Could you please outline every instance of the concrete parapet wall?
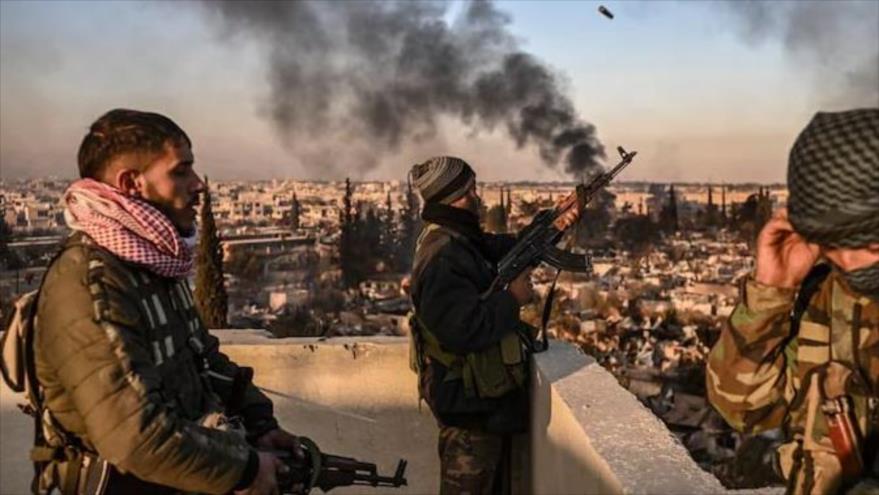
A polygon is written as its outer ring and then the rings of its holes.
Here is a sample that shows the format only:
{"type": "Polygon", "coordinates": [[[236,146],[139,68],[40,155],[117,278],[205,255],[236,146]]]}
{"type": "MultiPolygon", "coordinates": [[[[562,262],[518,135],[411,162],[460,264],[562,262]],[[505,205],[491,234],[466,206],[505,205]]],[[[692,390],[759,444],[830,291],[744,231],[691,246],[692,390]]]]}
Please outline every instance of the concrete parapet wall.
{"type": "MultiPolygon", "coordinates": [[[[222,350],[237,363],[255,368],[255,381],[273,399],[278,420],[290,431],[311,437],[324,451],[376,463],[382,473],[392,474],[398,458],[407,458],[409,486],[401,490],[347,489],[339,493],[436,494],[438,477],[435,422],[426,405],[419,409],[415,375],[408,369],[408,346],[405,338],[271,339],[262,331],[227,330],[214,332],[222,341],[222,350]]],[[[553,341],[550,350],[537,356],[532,371],[532,435],[517,444],[524,446],[514,465],[522,466],[515,492],[553,495],[593,493],[721,493],[726,491],[714,477],[700,469],[666,427],[594,360],[567,344],[553,341]]],[[[27,455],[32,437],[32,422],[14,406],[24,400],[0,386],[0,494],[26,494],[32,471],[27,455]]]]}
{"type": "MultiPolygon", "coordinates": [[[[437,492],[439,474],[436,451],[437,433],[435,422],[426,405],[419,411],[416,375],[408,369],[408,340],[401,338],[335,338],[323,341],[302,338],[268,339],[258,332],[216,331],[222,342],[222,349],[235,363],[254,367],[254,382],[264,389],[275,404],[276,415],[283,426],[294,433],[309,436],[325,451],[376,463],[381,474],[392,475],[399,457],[407,459],[409,487],[385,492],[423,494],[437,492]]],[[[344,493],[380,493],[371,488],[354,491],[349,488],[344,493]]]]}
{"type": "Polygon", "coordinates": [[[550,351],[535,356],[537,365],[533,370],[532,461],[532,493],[558,494],[609,493],[658,494],[692,494],[721,493],[726,491],[714,476],[700,469],[685,449],[658,418],[640,403],[635,396],[618,384],[615,378],[592,359],[569,345],[553,341],[550,351]]]}

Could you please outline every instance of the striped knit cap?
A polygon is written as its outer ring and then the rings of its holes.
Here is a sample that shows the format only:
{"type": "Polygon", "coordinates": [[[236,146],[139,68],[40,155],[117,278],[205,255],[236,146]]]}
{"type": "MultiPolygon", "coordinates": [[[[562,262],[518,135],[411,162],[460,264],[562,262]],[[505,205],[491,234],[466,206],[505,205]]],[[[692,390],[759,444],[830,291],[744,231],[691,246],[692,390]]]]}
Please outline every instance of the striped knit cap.
{"type": "Polygon", "coordinates": [[[445,204],[450,204],[465,195],[475,182],[475,174],[471,167],[462,159],[449,156],[436,156],[423,163],[413,165],[409,175],[424,201],[445,204]]]}
{"type": "Polygon", "coordinates": [[[796,231],[812,242],[829,247],[860,248],[879,241],[879,109],[871,108],[832,113],[817,113],[796,140],[790,152],[788,173],[789,199],[788,204],[789,218],[796,231]]]}

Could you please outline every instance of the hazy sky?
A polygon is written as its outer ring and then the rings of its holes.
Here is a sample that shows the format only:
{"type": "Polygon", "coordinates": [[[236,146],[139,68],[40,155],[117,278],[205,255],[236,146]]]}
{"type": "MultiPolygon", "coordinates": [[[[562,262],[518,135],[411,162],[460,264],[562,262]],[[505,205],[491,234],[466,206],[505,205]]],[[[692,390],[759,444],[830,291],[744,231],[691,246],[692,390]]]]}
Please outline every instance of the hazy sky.
{"type": "MultiPolygon", "coordinates": [[[[495,8],[510,15],[507,29],[518,45],[557,73],[581,118],[595,126],[598,137],[609,151],[621,144],[640,153],[623,178],[662,181],[784,181],[788,148],[815,111],[879,105],[879,2],[866,2],[800,3],[708,2],[603,2],[617,17],[610,21],[596,12],[599,2],[497,2],[495,8]]],[[[401,179],[412,163],[440,153],[460,155],[474,165],[481,179],[559,179],[565,175],[542,164],[533,146],[517,147],[504,131],[475,131],[453,116],[439,116],[436,132],[415,142],[404,141],[396,151],[383,152],[377,166],[368,169],[357,162],[357,144],[328,133],[316,149],[340,158],[330,166],[305,163],[300,150],[314,146],[313,138],[285,135],[269,119],[268,49],[264,38],[225,32],[216,14],[200,4],[179,2],[0,1],[0,175],[4,180],[51,175],[69,177],[76,175],[75,153],[88,125],[102,113],[116,106],[166,112],[192,136],[198,169],[218,179],[287,177],[331,180],[349,175],[363,179],[401,179]]],[[[451,24],[467,6],[453,1],[442,18],[451,24]]]]}

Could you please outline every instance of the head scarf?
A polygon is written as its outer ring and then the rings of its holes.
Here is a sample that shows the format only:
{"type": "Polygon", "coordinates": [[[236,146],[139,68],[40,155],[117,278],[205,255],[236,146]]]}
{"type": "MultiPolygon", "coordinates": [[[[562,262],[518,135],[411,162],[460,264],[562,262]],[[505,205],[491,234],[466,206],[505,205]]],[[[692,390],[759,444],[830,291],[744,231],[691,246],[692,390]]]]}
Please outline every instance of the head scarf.
{"type": "Polygon", "coordinates": [[[122,259],[142,266],[159,275],[167,277],[182,277],[188,275],[193,265],[191,246],[186,243],[168,217],[146,201],[126,195],[110,185],[91,179],[81,179],[72,183],[63,196],[65,221],[72,230],[84,232],[100,246],[122,259]]]}
{"type": "Polygon", "coordinates": [[[827,247],[860,248],[879,241],[879,108],[830,113],[818,113],[800,134],[790,152],[788,174],[789,198],[788,202],[789,218],[796,231],[809,241],[827,247]]]}
{"type": "MultiPolygon", "coordinates": [[[[862,248],[879,242],[879,108],[870,108],[831,113],[818,113],[800,134],[790,153],[788,175],[789,196],[788,207],[790,220],[797,232],[811,242],[833,248],[862,248]]],[[[842,273],[850,288],[861,294],[879,298],[879,262],[873,265],[842,273]]]]}

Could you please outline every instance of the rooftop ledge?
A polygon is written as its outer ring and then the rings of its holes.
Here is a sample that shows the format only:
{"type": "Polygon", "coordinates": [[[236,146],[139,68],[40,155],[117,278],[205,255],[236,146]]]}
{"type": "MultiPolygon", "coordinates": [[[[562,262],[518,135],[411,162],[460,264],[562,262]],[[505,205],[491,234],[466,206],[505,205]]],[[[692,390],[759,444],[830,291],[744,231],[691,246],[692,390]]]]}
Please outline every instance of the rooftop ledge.
{"type": "MultiPolygon", "coordinates": [[[[240,364],[255,367],[255,381],[274,401],[278,419],[290,431],[311,437],[327,452],[356,457],[377,464],[382,472],[392,472],[398,458],[407,458],[409,486],[399,489],[336,489],[341,493],[436,493],[438,489],[438,462],[436,454],[436,424],[426,406],[418,407],[415,375],[408,368],[408,339],[399,337],[355,337],[327,339],[303,338],[274,339],[262,330],[220,330],[212,332],[221,339],[223,351],[240,364]]],[[[548,351],[535,356],[536,366],[532,367],[532,414],[530,435],[516,439],[514,461],[514,492],[532,494],[632,493],[636,494],[727,493],[717,479],[700,468],[662,422],[591,358],[569,344],[553,341],[548,351]]],[[[32,439],[32,422],[14,406],[23,399],[3,386],[0,390],[0,493],[27,494],[32,469],[26,455],[32,439]]],[[[776,489],[736,492],[737,493],[781,493],[776,489]]]]}

